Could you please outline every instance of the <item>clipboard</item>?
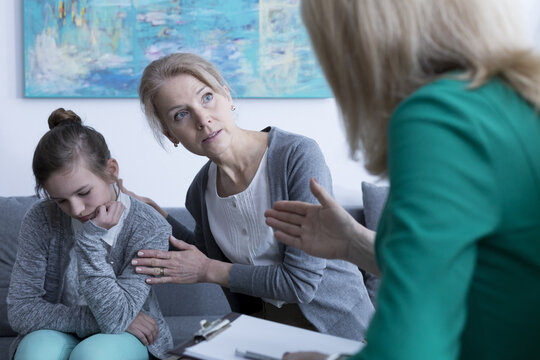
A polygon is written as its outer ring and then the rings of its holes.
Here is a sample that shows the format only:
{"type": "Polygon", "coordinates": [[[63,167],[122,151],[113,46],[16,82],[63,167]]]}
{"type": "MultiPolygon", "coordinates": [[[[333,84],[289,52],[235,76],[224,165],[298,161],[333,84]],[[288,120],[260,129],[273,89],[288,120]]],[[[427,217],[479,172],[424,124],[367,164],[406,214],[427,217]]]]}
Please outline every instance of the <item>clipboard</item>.
{"type": "Polygon", "coordinates": [[[281,358],[284,352],[309,351],[318,351],[329,354],[336,353],[356,353],[366,345],[361,341],[357,341],[317,332],[233,312],[209,324],[201,324],[201,329],[194,334],[193,338],[178,346],[169,352],[170,356],[167,360],[185,359],[208,360],[240,360],[244,359],[239,354],[238,348],[248,352],[254,352],[266,355],[271,358],[281,358]]]}
{"type": "Polygon", "coordinates": [[[229,327],[232,322],[238,318],[242,314],[234,312],[231,312],[221,318],[209,323],[204,320],[200,322],[201,328],[194,334],[193,338],[188,340],[168,351],[167,355],[171,355],[164,360],[176,360],[180,359],[184,360],[203,360],[198,358],[185,355],[184,353],[186,349],[198,343],[212,338],[229,327]]]}

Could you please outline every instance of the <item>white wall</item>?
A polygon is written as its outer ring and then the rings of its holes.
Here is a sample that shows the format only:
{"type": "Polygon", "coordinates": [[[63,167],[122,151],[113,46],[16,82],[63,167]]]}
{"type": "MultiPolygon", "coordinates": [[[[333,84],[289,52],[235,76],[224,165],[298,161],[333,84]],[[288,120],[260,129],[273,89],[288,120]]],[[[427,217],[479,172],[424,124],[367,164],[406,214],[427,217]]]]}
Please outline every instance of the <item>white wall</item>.
{"type": "MultiPolygon", "coordinates": [[[[125,179],[126,186],[134,191],[151,197],[164,206],[178,206],[184,204],[186,190],[195,174],[205,161],[181,148],[176,149],[169,146],[164,151],[153,138],[144,120],[136,99],[26,99],[23,95],[22,0],[1,0],[0,5],[0,49],[4,50],[0,58],[0,171],[0,196],[33,194],[34,181],[31,169],[32,156],[36,144],[47,129],[46,120],[51,111],[59,107],[71,109],[78,113],[84,121],[104,134],[114,156],[119,161],[121,177],[125,179]]],[[[314,138],[320,145],[333,174],[335,196],[342,204],[361,204],[361,199],[360,181],[377,181],[365,172],[362,164],[349,159],[342,128],[334,99],[292,99],[280,100],[268,99],[237,100],[238,125],[255,131],[270,125],[314,138]]],[[[529,19],[536,19],[540,9],[539,0],[522,0],[527,4],[529,19]]],[[[540,26],[532,21],[536,34],[540,39],[540,26]]]]}
{"type": "MultiPolygon", "coordinates": [[[[165,151],[155,141],[144,119],[137,99],[39,99],[23,98],[22,0],[1,0],[0,5],[0,49],[4,50],[0,58],[0,156],[0,196],[33,194],[34,183],[31,167],[33,152],[38,141],[47,129],[47,118],[51,111],[59,107],[71,108],[82,117],[86,124],[94,127],[104,135],[115,158],[119,161],[121,177],[125,178],[125,186],[134,191],[151,197],[164,206],[178,206],[184,204],[186,191],[194,176],[207,159],[190,154],[181,147],[176,149],[168,144],[165,151]]],[[[334,177],[334,190],[337,199],[345,204],[358,204],[362,201],[360,186],[361,180],[376,181],[365,172],[361,163],[349,160],[344,136],[334,100],[329,99],[240,99],[236,101],[237,122],[240,127],[258,130],[270,125],[314,138],[320,145],[334,177]]]]}
{"type": "Polygon", "coordinates": [[[540,49],[540,0],[522,0],[522,9],[525,15],[526,24],[529,28],[532,35],[532,39],[537,49],[540,49]]]}

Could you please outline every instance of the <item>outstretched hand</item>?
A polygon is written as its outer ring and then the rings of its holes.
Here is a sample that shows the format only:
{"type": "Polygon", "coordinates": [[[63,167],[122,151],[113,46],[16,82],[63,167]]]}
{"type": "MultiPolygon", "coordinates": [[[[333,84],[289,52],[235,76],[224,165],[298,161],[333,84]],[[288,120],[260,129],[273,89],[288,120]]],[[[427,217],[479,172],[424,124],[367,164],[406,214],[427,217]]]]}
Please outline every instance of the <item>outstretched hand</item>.
{"type": "Polygon", "coordinates": [[[265,212],[266,224],[275,229],[275,237],[284,244],[298,248],[314,256],[329,258],[346,259],[349,242],[354,236],[359,225],[353,217],[335,201],[327,191],[312,178],[310,184],[311,191],[321,204],[314,204],[297,201],[279,201],[273,204],[273,208],[265,212]]]}
{"type": "Polygon", "coordinates": [[[321,204],[313,204],[297,201],[277,201],[272,208],[265,212],[266,224],[274,228],[276,239],[283,243],[301,249],[310,255],[332,259],[341,259],[349,261],[362,268],[378,276],[380,272],[375,259],[374,250],[375,233],[360,224],[321,186],[312,178],[310,184],[311,191],[321,204]]]}

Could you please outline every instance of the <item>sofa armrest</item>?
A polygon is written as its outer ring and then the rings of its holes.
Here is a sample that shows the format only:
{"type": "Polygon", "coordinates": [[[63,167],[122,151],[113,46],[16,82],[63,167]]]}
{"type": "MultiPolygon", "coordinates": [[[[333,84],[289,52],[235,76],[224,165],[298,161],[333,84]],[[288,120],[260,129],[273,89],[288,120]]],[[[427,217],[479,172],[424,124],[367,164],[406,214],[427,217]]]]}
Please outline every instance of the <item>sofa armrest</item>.
{"type": "Polygon", "coordinates": [[[19,233],[21,224],[25,214],[37,199],[37,196],[16,196],[12,197],[0,197],[0,241],[2,249],[0,252],[0,336],[13,336],[17,334],[12,330],[7,318],[7,308],[6,299],[10,281],[12,267],[16,257],[19,233]]]}

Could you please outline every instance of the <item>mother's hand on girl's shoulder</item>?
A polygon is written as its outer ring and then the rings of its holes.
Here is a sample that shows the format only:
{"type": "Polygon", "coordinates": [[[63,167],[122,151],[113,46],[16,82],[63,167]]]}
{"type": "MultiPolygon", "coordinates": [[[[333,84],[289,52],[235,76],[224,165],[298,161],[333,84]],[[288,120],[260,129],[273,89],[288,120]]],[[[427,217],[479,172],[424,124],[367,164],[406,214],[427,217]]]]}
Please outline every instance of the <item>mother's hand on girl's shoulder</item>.
{"type": "Polygon", "coordinates": [[[137,256],[131,262],[137,273],[150,275],[154,276],[146,279],[146,282],[150,284],[175,283],[182,284],[203,282],[207,281],[207,277],[208,265],[211,260],[196,247],[170,236],[170,243],[179,251],[167,251],[161,250],[145,249],[138,251],[137,256]]]}

